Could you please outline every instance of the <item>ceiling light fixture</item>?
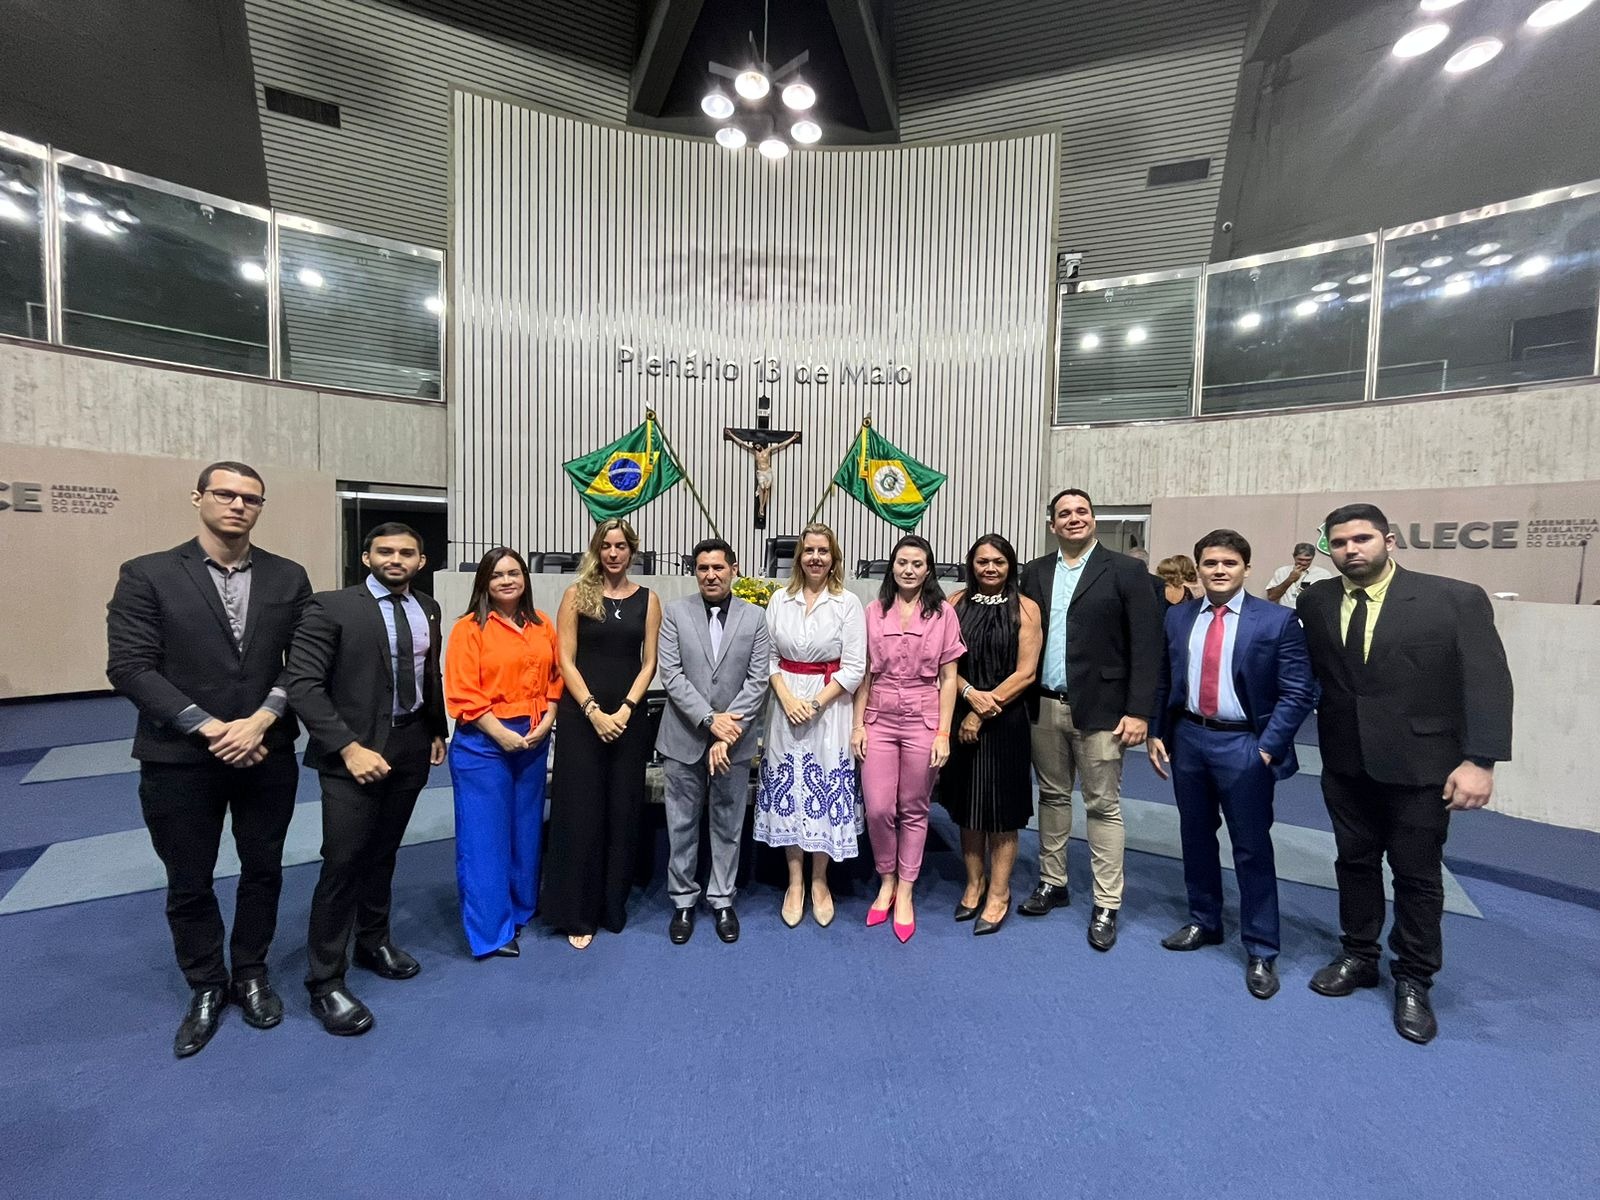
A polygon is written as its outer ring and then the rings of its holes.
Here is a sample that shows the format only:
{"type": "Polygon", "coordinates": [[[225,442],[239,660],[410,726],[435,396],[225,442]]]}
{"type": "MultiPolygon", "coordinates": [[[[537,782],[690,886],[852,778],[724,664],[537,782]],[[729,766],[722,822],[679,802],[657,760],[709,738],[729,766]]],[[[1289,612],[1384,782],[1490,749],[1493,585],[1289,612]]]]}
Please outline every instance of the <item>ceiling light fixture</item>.
{"type": "Polygon", "coordinates": [[[1411,287],[1420,287],[1430,282],[1432,277],[1425,274],[1416,274],[1406,279],[1404,286],[1411,287]]]}
{"type": "Polygon", "coordinates": [[[771,82],[764,72],[753,67],[737,74],[734,79],[734,87],[737,93],[746,100],[755,101],[765,98],[771,89],[771,82]]]}
{"type": "Polygon", "coordinates": [[[1130,345],[1139,345],[1145,342],[1148,338],[1148,330],[1142,326],[1133,326],[1127,332],[1125,336],[1126,343],[1130,345]]]}
{"type": "Polygon", "coordinates": [[[1305,317],[1313,315],[1319,311],[1319,304],[1314,300],[1308,299],[1302,301],[1296,305],[1293,311],[1296,316],[1305,317]]]}
{"type": "Polygon", "coordinates": [[[716,131],[715,138],[718,144],[731,151],[741,150],[747,143],[747,136],[742,129],[736,126],[724,126],[716,131]]]}
{"type": "Polygon", "coordinates": [[[1370,283],[1373,276],[1369,273],[1361,273],[1350,277],[1345,281],[1347,284],[1357,286],[1370,283]]]}
{"type": "Polygon", "coordinates": [[[1500,243],[1494,242],[1483,242],[1468,249],[1467,254],[1472,257],[1481,257],[1492,254],[1496,251],[1500,249],[1500,243]]]}
{"type": "Polygon", "coordinates": [[[1389,278],[1398,279],[1404,279],[1417,274],[1418,268],[1411,266],[1404,266],[1389,272],[1389,278]]]}
{"type": "Polygon", "coordinates": [[[795,141],[803,145],[812,145],[820,140],[822,133],[820,125],[816,122],[808,118],[803,118],[791,125],[790,134],[795,141]]]}
{"type": "Polygon", "coordinates": [[[786,107],[797,112],[809,110],[817,100],[815,90],[803,80],[796,78],[784,87],[781,94],[781,100],[786,107]]]}
{"type": "Polygon", "coordinates": [[[1092,351],[1098,348],[1101,344],[1101,340],[1098,334],[1090,332],[1084,335],[1080,341],[1080,349],[1084,351],[1092,351]]]}
{"type": "Polygon", "coordinates": [[[1312,292],[1326,292],[1335,290],[1341,285],[1336,281],[1322,281],[1312,286],[1312,292]]]}
{"type": "Polygon", "coordinates": [[[1492,267],[1501,266],[1511,261],[1513,256],[1509,254],[1497,253],[1483,259],[1480,265],[1487,267],[1492,267]]]}
{"type": "Polygon", "coordinates": [[[1370,299],[1370,293],[1364,293],[1351,294],[1347,299],[1347,302],[1352,304],[1367,303],[1370,299]]]}
{"type": "Polygon", "coordinates": [[[310,267],[301,267],[297,273],[297,278],[302,285],[309,288],[322,288],[325,283],[325,278],[319,271],[310,267]]]}
{"type": "Polygon", "coordinates": [[[1338,300],[1339,296],[1337,292],[1326,292],[1318,294],[1314,298],[1315,302],[1322,304],[1330,303],[1338,300]]]}
{"type": "Polygon", "coordinates": [[[1420,264],[1423,269],[1436,269],[1447,265],[1454,259],[1449,255],[1438,255],[1425,260],[1420,264]]]}
{"type": "Polygon", "coordinates": [[[774,135],[765,138],[758,144],[757,149],[767,160],[776,161],[784,159],[791,152],[788,143],[774,135]]]}
{"type": "Polygon", "coordinates": [[[1435,22],[1420,26],[1403,35],[1392,47],[1391,54],[1396,58],[1408,59],[1425,54],[1438,46],[1449,36],[1450,28],[1447,24],[1435,22]]]}
{"type": "Polygon", "coordinates": [[[798,73],[809,61],[809,49],[774,69],[769,58],[770,3],[763,3],[763,34],[758,47],[753,31],[748,34],[748,55],[742,68],[713,62],[708,65],[709,74],[730,80],[738,102],[716,85],[701,99],[702,110],[716,122],[736,121],[714,131],[718,144],[733,152],[755,141],[756,149],[771,161],[786,158],[792,147],[779,130],[784,129],[797,145],[811,145],[822,139],[822,126],[809,115],[797,118],[795,114],[808,114],[818,99],[816,89],[798,73]],[[737,117],[742,106],[749,119],[737,117]]]}
{"type": "Polygon", "coordinates": [[[265,282],[267,278],[267,271],[261,263],[251,260],[247,260],[240,263],[239,268],[239,273],[245,280],[255,283],[265,282]]]}
{"type": "Polygon", "coordinates": [[[1454,53],[1445,63],[1444,70],[1453,74],[1461,74],[1475,69],[1487,63],[1497,56],[1504,49],[1504,43],[1497,38],[1483,37],[1468,42],[1454,53]]]}
{"type": "Polygon", "coordinates": [[[444,311],[444,303],[441,297],[437,295],[429,295],[423,300],[423,305],[427,311],[435,315],[441,315],[444,311]]]}
{"type": "Polygon", "coordinates": [[[1521,278],[1526,278],[1540,275],[1548,271],[1552,264],[1550,259],[1543,255],[1536,255],[1522,261],[1512,273],[1521,278]]]}
{"type": "Polygon", "coordinates": [[[1448,280],[1440,290],[1442,296],[1451,297],[1461,296],[1473,290],[1473,284],[1470,278],[1448,280]]]}
{"type": "Polygon", "coordinates": [[[701,108],[709,116],[716,120],[724,120],[731,116],[735,110],[735,105],[732,99],[723,91],[719,88],[714,88],[701,99],[701,108]]]}
{"type": "Polygon", "coordinates": [[[1236,323],[1239,329],[1245,331],[1251,331],[1260,327],[1263,321],[1262,315],[1258,312],[1253,311],[1246,313],[1239,317],[1236,323]]]}
{"type": "Polygon", "coordinates": [[[1547,28],[1564,22],[1589,7],[1593,0],[1550,0],[1533,11],[1526,23],[1529,27],[1537,29],[1547,28]]]}

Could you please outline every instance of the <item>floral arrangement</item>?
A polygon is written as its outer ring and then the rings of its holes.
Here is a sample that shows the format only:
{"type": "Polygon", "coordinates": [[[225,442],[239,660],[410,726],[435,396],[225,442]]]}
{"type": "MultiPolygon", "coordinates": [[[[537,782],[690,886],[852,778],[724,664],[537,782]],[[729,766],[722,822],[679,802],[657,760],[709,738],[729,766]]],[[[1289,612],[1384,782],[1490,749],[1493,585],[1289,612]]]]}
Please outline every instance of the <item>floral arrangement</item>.
{"type": "Polygon", "coordinates": [[[763,608],[767,606],[771,598],[781,586],[778,581],[750,576],[739,576],[732,586],[732,594],[750,603],[763,608]]]}

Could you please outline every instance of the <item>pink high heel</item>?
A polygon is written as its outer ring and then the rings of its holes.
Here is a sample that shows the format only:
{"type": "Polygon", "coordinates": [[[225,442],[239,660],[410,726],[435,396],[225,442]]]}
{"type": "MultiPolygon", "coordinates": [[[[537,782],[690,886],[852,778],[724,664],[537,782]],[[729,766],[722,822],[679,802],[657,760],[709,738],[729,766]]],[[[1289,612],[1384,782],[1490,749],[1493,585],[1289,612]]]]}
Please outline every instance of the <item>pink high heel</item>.
{"type": "Polygon", "coordinates": [[[903,924],[895,920],[892,924],[893,931],[898,940],[903,944],[907,944],[916,931],[915,918],[911,922],[903,924]]]}
{"type": "Polygon", "coordinates": [[[871,928],[882,924],[889,919],[893,906],[892,898],[890,907],[882,910],[870,906],[865,921],[866,927],[871,928]]]}

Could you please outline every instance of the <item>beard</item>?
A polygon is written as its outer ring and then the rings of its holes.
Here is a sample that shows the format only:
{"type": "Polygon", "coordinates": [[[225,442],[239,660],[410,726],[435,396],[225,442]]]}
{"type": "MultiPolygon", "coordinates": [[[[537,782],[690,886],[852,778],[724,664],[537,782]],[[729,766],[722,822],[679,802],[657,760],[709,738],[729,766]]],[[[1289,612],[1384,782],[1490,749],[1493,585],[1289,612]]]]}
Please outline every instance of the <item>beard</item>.
{"type": "Polygon", "coordinates": [[[1387,547],[1369,559],[1367,563],[1357,569],[1341,568],[1341,573],[1354,582],[1361,585],[1369,584],[1379,578],[1387,568],[1390,558],[1387,547]]]}

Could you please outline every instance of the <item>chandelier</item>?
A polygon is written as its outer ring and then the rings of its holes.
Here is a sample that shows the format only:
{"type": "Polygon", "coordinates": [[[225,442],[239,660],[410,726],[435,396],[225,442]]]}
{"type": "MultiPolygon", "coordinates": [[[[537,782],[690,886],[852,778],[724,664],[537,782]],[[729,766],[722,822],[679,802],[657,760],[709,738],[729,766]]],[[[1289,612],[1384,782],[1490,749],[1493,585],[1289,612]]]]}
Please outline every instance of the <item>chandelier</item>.
{"type": "Polygon", "coordinates": [[[816,91],[799,73],[810,57],[807,49],[775,70],[769,63],[767,48],[771,0],[763,5],[763,38],[758,52],[752,31],[749,35],[749,62],[738,68],[715,62],[708,63],[709,74],[730,81],[732,92],[715,83],[702,99],[700,108],[719,125],[714,136],[719,145],[736,152],[752,144],[768,160],[781,160],[789,155],[792,145],[813,145],[821,139],[822,129],[810,113],[817,100],[816,91]]]}

